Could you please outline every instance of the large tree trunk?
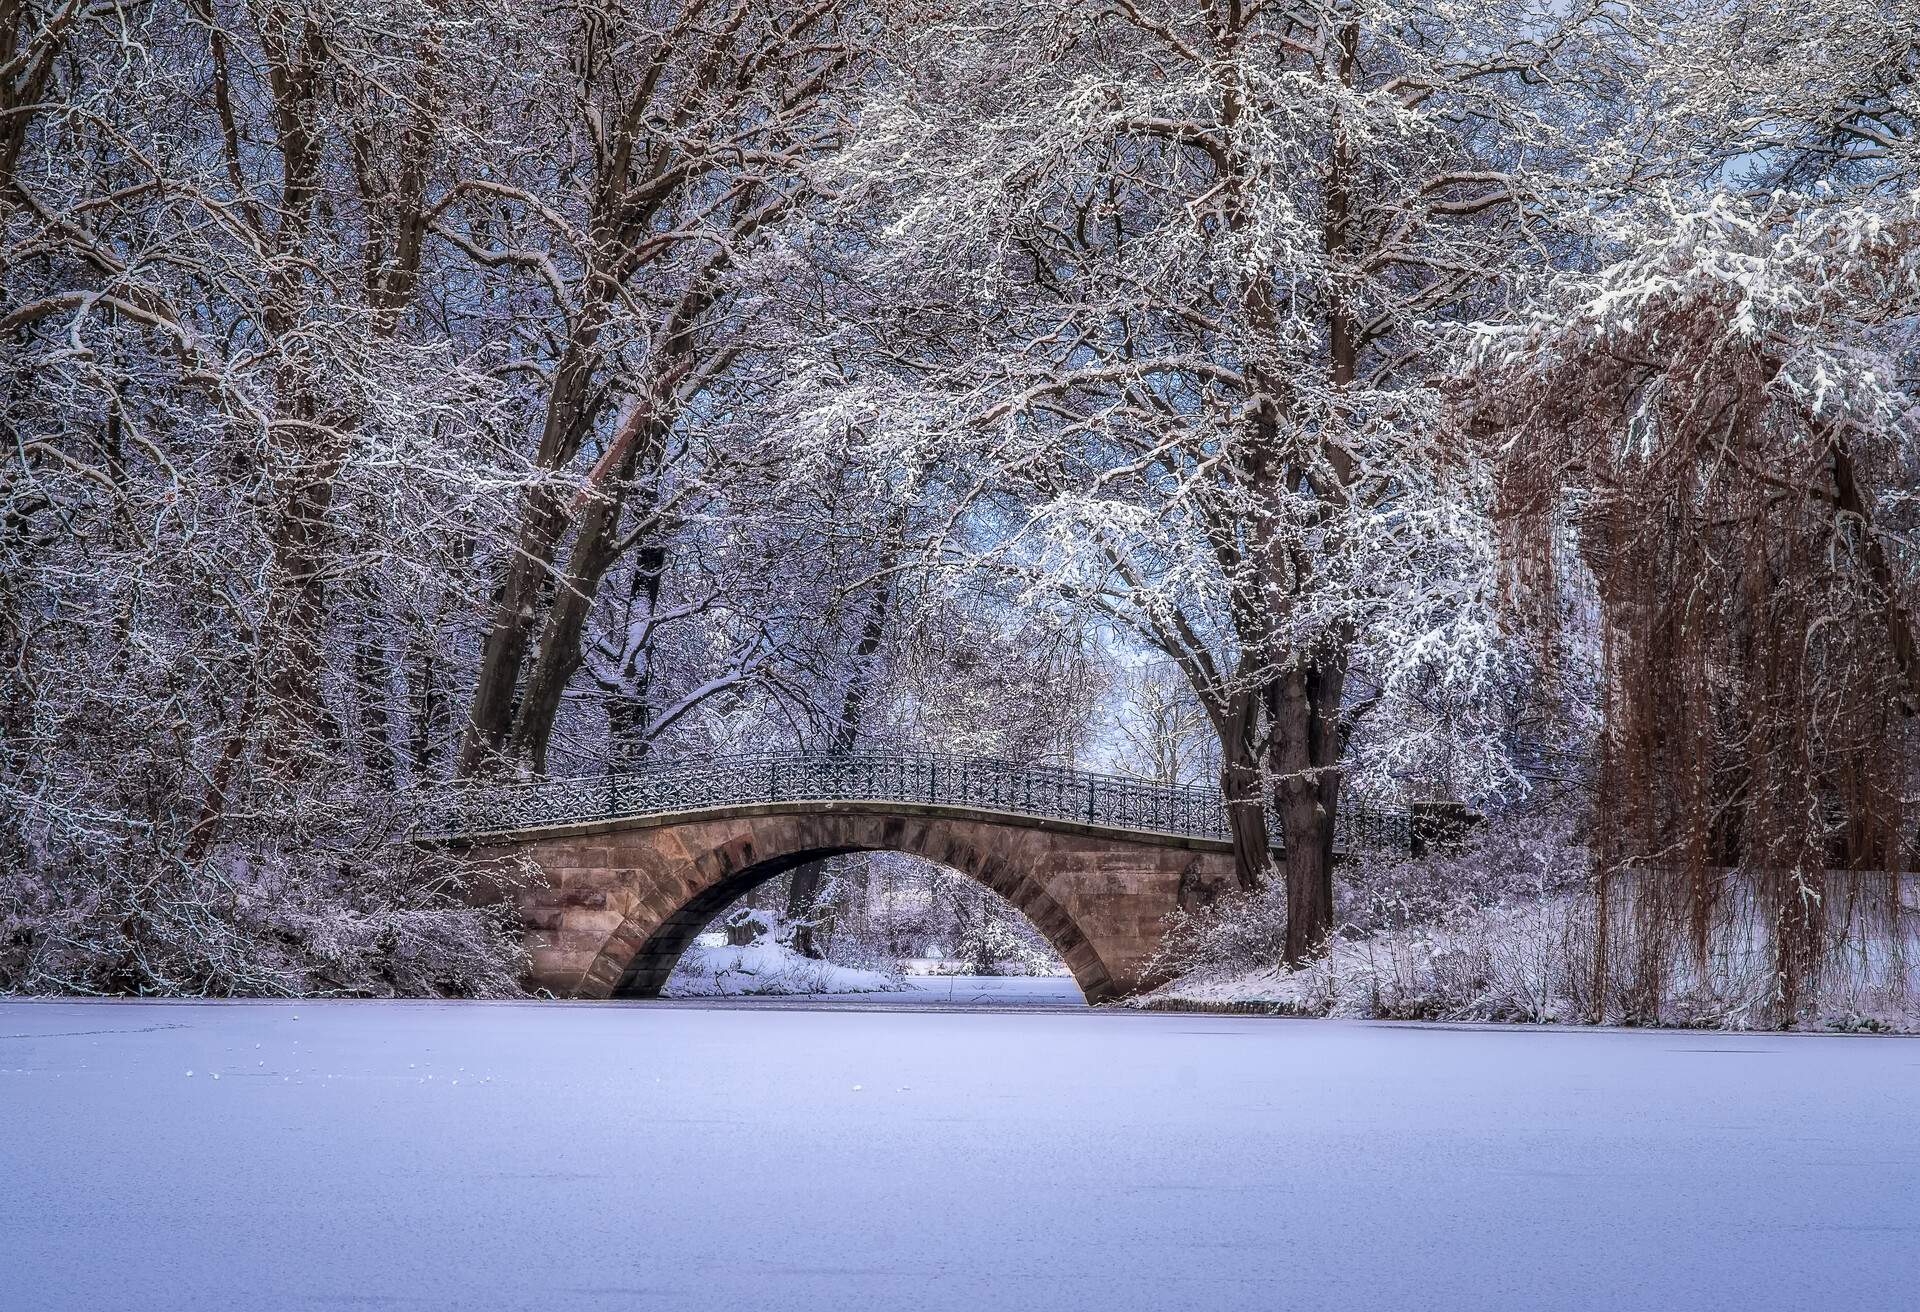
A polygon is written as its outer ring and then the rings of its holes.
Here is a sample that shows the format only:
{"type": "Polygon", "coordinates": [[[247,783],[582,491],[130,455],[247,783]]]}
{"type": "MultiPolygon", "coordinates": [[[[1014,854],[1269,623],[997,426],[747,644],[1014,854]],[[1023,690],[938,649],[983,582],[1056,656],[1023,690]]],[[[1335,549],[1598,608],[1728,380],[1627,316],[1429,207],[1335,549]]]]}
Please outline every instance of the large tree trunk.
{"type": "MultiPolygon", "coordinates": [[[[521,673],[537,622],[540,596],[551,569],[567,524],[567,504],[559,488],[543,482],[528,491],[518,539],[494,593],[491,622],[483,646],[457,769],[462,777],[480,773],[504,751],[511,733],[521,673]]],[[[598,299],[591,300],[556,371],[536,459],[539,469],[556,472],[574,458],[583,442],[592,417],[591,379],[598,359],[595,349],[604,308],[598,299]]]]}
{"type": "MultiPolygon", "coordinates": [[[[470,776],[511,748],[515,764],[543,769],[552,720],[566,683],[580,664],[579,641],[601,580],[613,560],[611,545],[619,522],[620,486],[657,447],[678,387],[694,365],[688,350],[692,326],[714,299],[713,277],[726,263],[717,257],[668,318],[656,381],[637,401],[588,479],[586,490],[569,506],[556,488],[542,484],[530,491],[522,536],[496,597],[494,623],[485,643],[459,771],[470,776]],[[570,520],[581,520],[574,557],[556,595],[542,638],[540,661],[520,699],[521,674],[538,624],[539,602],[570,520]]],[[[600,330],[617,289],[607,277],[595,277],[593,295],[555,382],[538,458],[542,469],[560,469],[577,455],[591,427],[594,403],[590,388],[600,330]]]]}
{"type": "Polygon", "coordinates": [[[1260,709],[1264,699],[1257,690],[1247,689],[1234,693],[1228,700],[1226,714],[1216,728],[1221,730],[1222,763],[1221,786],[1233,850],[1236,879],[1241,890],[1251,892],[1263,887],[1272,865],[1271,838],[1267,818],[1258,739],[1260,709]]]}
{"type": "MultiPolygon", "coordinates": [[[[1283,827],[1288,913],[1282,963],[1296,970],[1320,956],[1333,932],[1334,912],[1332,874],[1341,774],[1348,730],[1340,717],[1351,632],[1333,637],[1331,649],[1296,656],[1277,686],[1271,739],[1276,808],[1283,827]]],[[[1353,249],[1351,185],[1354,173],[1353,144],[1339,108],[1334,111],[1325,186],[1324,251],[1337,269],[1348,265],[1353,249]]],[[[1356,376],[1360,334],[1352,309],[1337,292],[1327,314],[1330,380],[1339,393],[1351,387],[1356,376]]],[[[1342,86],[1352,87],[1357,66],[1358,26],[1346,20],[1337,29],[1337,77],[1342,86]]],[[[1333,484],[1316,493],[1323,498],[1343,498],[1353,487],[1352,461],[1338,446],[1327,444],[1320,453],[1335,474],[1333,484]]]]}
{"type": "Polygon", "coordinates": [[[536,658],[517,708],[512,734],[513,759],[537,774],[546,774],[551,733],[566,689],[583,662],[582,640],[603,579],[619,555],[619,530],[629,485],[638,470],[655,466],[662,449],[664,395],[686,370],[677,368],[650,394],[636,400],[575,503],[577,527],[566,571],[549,607],[536,658]]]}
{"type": "MultiPolygon", "coordinates": [[[[609,730],[608,765],[611,771],[635,768],[650,750],[654,718],[652,687],[654,672],[653,631],[650,627],[639,654],[637,668],[622,667],[618,686],[608,691],[606,706],[609,730]]],[[[629,608],[640,606],[649,618],[657,614],[666,565],[666,552],[657,542],[637,549],[630,587],[629,608]]]]}
{"type": "Polygon", "coordinates": [[[1332,933],[1334,921],[1332,871],[1345,733],[1339,717],[1345,677],[1344,661],[1316,663],[1297,662],[1280,681],[1276,703],[1272,751],[1276,808],[1283,828],[1288,913],[1283,963],[1292,969],[1302,967],[1320,955],[1332,933]]]}
{"type": "Polygon", "coordinates": [[[320,677],[327,607],[325,547],[338,458],[319,450],[320,436],[337,416],[323,415],[316,400],[322,390],[297,336],[307,317],[303,283],[318,191],[319,148],[315,140],[325,39],[315,21],[296,28],[288,15],[260,14],[255,20],[269,67],[275,137],[282,177],[276,224],[265,236],[273,254],[259,309],[262,334],[281,354],[274,372],[275,432],[269,438],[278,511],[269,539],[272,562],[268,607],[259,633],[268,697],[265,716],[274,726],[264,742],[269,761],[305,763],[312,729],[327,743],[339,736],[321,696],[320,677]]]}
{"type": "MultiPolygon", "coordinates": [[[[248,205],[240,210],[274,253],[259,309],[262,332],[282,353],[275,375],[277,447],[286,466],[275,480],[280,509],[270,537],[272,593],[258,639],[266,672],[266,759],[300,773],[310,767],[315,749],[336,752],[345,736],[322,687],[328,636],[336,483],[360,424],[358,414],[326,399],[336,390],[302,341],[311,324],[310,246],[328,239],[321,167],[326,145],[319,133],[331,59],[323,23],[262,10],[253,17],[265,54],[282,188],[270,235],[260,210],[248,205]]],[[[379,147],[367,138],[356,139],[365,226],[360,236],[368,259],[366,289],[375,339],[390,338],[416,293],[425,229],[426,172],[437,130],[430,76],[437,50],[429,44],[419,49],[426,81],[396,157],[398,176],[390,178],[375,167],[379,147]]],[[[363,706],[377,742],[370,758],[382,787],[392,783],[385,686],[363,706]]],[[[226,44],[209,7],[205,11],[221,115],[230,113],[226,44]]],[[[355,640],[356,678],[384,677],[388,662],[365,643],[355,640]]],[[[226,149],[237,153],[237,139],[229,132],[226,149]]],[[[228,161],[238,178],[238,155],[228,161]]]]}
{"type": "Polygon", "coordinates": [[[517,708],[512,735],[512,757],[536,774],[546,774],[551,733],[567,686],[583,662],[582,639],[600,584],[616,558],[615,539],[622,504],[616,490],[594,501],[582,516],[564,577],[549,608],[536,657],[517,708]]]}

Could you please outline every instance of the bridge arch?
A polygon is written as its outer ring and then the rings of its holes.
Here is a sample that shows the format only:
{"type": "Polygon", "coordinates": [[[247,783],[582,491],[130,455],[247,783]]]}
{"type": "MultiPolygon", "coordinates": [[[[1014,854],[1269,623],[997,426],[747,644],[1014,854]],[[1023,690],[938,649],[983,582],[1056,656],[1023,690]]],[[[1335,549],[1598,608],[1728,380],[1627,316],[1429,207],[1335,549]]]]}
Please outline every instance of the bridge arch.
{"type": "Polygon", "coordinates": [[[849,853],[890,851],[919,857],[962,873],[995,892],[1019,909],[1066,963],[1077,985],[1091,1002],[1116,995],[1113,974],[1071,914],[1023,862],[1005,859],[1005,842],[986,844],[976,825],[934,818],[867,813],[818,811],[765,816],[736,833],[716,825],[713,845],[705,847],[706,830],[686,833],[699,850],[688,852],[689,882],[700,889],[664,919],[644,902],[630,911],[605,942],[585,976],[594,995],[605,980],[614,979],[606,997],[657,997],[679,959],[698,934],[726,907],[756,886],[815,860],[849,853]]]}
{"type": "MultiPolygon", "coordinates": [[[[1099,1002],[1153,985],[1152,964],[1169,913],[1209,901],[1234,883],[1226,810],[1217,789],[1166,785],[1045,765],[912,752],[727,757],[657,763],[643,770],[595,779],[548,779],[457,788],[430,808],[431,841],[464,850],[479,864],[479,899],[513,896],[528,934],[531,986],[571,997],[656,996],[679,956],[717,912],[754,885],[814,859],[847,852],[899,850],[950,867],[991,888],[1021,910],[1062,956],[1089,1001],[1099,1002]],[[539,874],[530,884],[487,878],[490,861],[528,859],[539,874]]],[[[1341,808],[1336,856],[1369,849],[1407,853],[1418,845],[1410,816],[1341,808]]]]}
{"type": "Polygon", "coordinates": [[[1151,985],[1150,964],[1171,911],[1215,896],[1233,881],[1231,849],[1221,842],[950,807],[867,801],[799,801],[637,817],[481,836],[462,844],[484,876],[496,862],[530,863],[537,873],[531,881],[483,880],[482,897],[513,897],[527,933],[531,985],[566,997],[637,998],[657,996],[680,956],[715,915],[752,887],[812,860],[846,853],[893,850],[929,860],[972,878],[1016,906],[1060,955],[1088,1002],[1105,1002],[1151,985]]]}

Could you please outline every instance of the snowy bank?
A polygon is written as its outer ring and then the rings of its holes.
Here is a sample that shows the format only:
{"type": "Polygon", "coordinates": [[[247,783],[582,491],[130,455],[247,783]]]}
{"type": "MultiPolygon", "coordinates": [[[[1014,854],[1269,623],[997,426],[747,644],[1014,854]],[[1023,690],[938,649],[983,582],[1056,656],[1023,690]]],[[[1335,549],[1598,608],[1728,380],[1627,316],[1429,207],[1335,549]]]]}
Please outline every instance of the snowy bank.
{"type": "MultiPolygon", "coordinates": [[[[1597,1000],[1594,990],[1594,913],[1588,898],[1563,894],[1460,907],[1434,920],[1336,937],[1324,958],[1301,970],[1287,970],[1272,962],[1201,965],[1126,1003],[1147,1010],[1222,1010],[1339,1018],[1554,1024],[1602,1023],[1744,1030],[1772,1028],[1775,977],[1765,943],[1755,938],[1743,951],[1718,953],[1705,970],[1680,951],[1659,961],[1662,986],[1652,1000],[1626,1011],[1618,999],[1646,958],[1610,960],[1613,983],[1597,1000]]],[[[1903,979],[1901,961],[1873,957],[1854,969],[1830,968],[1795,1027],[1840,1032],[1920,1032],[1920,1014],[1903,979]]]]}
{"type": "Polygon", "coordinates": [[[805,957],[783,943],[764,941],[742,946],[695,945],[685,952],[662,992],[666,997],[875,993],[902,990],[909,987],[897,974],[849,967],[805,957]]]}

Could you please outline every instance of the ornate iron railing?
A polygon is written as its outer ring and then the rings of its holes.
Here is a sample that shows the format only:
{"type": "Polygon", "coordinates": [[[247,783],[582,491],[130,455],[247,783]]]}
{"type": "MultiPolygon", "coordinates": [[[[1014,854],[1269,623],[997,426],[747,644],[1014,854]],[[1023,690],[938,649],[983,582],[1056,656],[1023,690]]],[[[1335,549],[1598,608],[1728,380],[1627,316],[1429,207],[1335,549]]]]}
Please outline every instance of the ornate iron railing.
{"type": "MultiPolygon", "coordinates": [[[[1226,809],[1219,789],[1203,786],[1169,785],[1054,766],[930,753],[853,753],[849,754],[776,754],[662,761],[633,772],[506,784],[472,785],[449,790],[429,805],[427,827],[438,836],[510,832],[613,819],[792,801],[856,801],[938,805],[1161,834],[1228,840],[1226,809]]],[[[1344,806],[1337,819],[1336,850],[1408,853],[1413,845],[1414,827],[1408,814],[1344,806]]],[[[1280,827],[1270,824],[1277,848],[1280,827]]]]}

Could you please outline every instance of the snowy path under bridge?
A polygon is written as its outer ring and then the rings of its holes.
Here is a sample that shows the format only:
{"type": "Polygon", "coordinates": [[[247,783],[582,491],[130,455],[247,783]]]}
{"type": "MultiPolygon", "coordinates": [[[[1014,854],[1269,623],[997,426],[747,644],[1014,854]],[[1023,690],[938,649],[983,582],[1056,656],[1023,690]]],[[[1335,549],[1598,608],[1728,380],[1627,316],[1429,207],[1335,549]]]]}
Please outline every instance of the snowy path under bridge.
{"type": "Polygon", "coordinates": [[[717,1309],[1116,1312],[1467,1312],[1602,1309],[1666,1312],[1912,1309],[1920,1280],[1920,1039],[1448,1028],[1101,1011],[967,1012],[309,1001],[294,1003],[0,1003],[0,1307],[50,1312],[251,1312],[367,1306],[552,1310],[717,1309]]]}

